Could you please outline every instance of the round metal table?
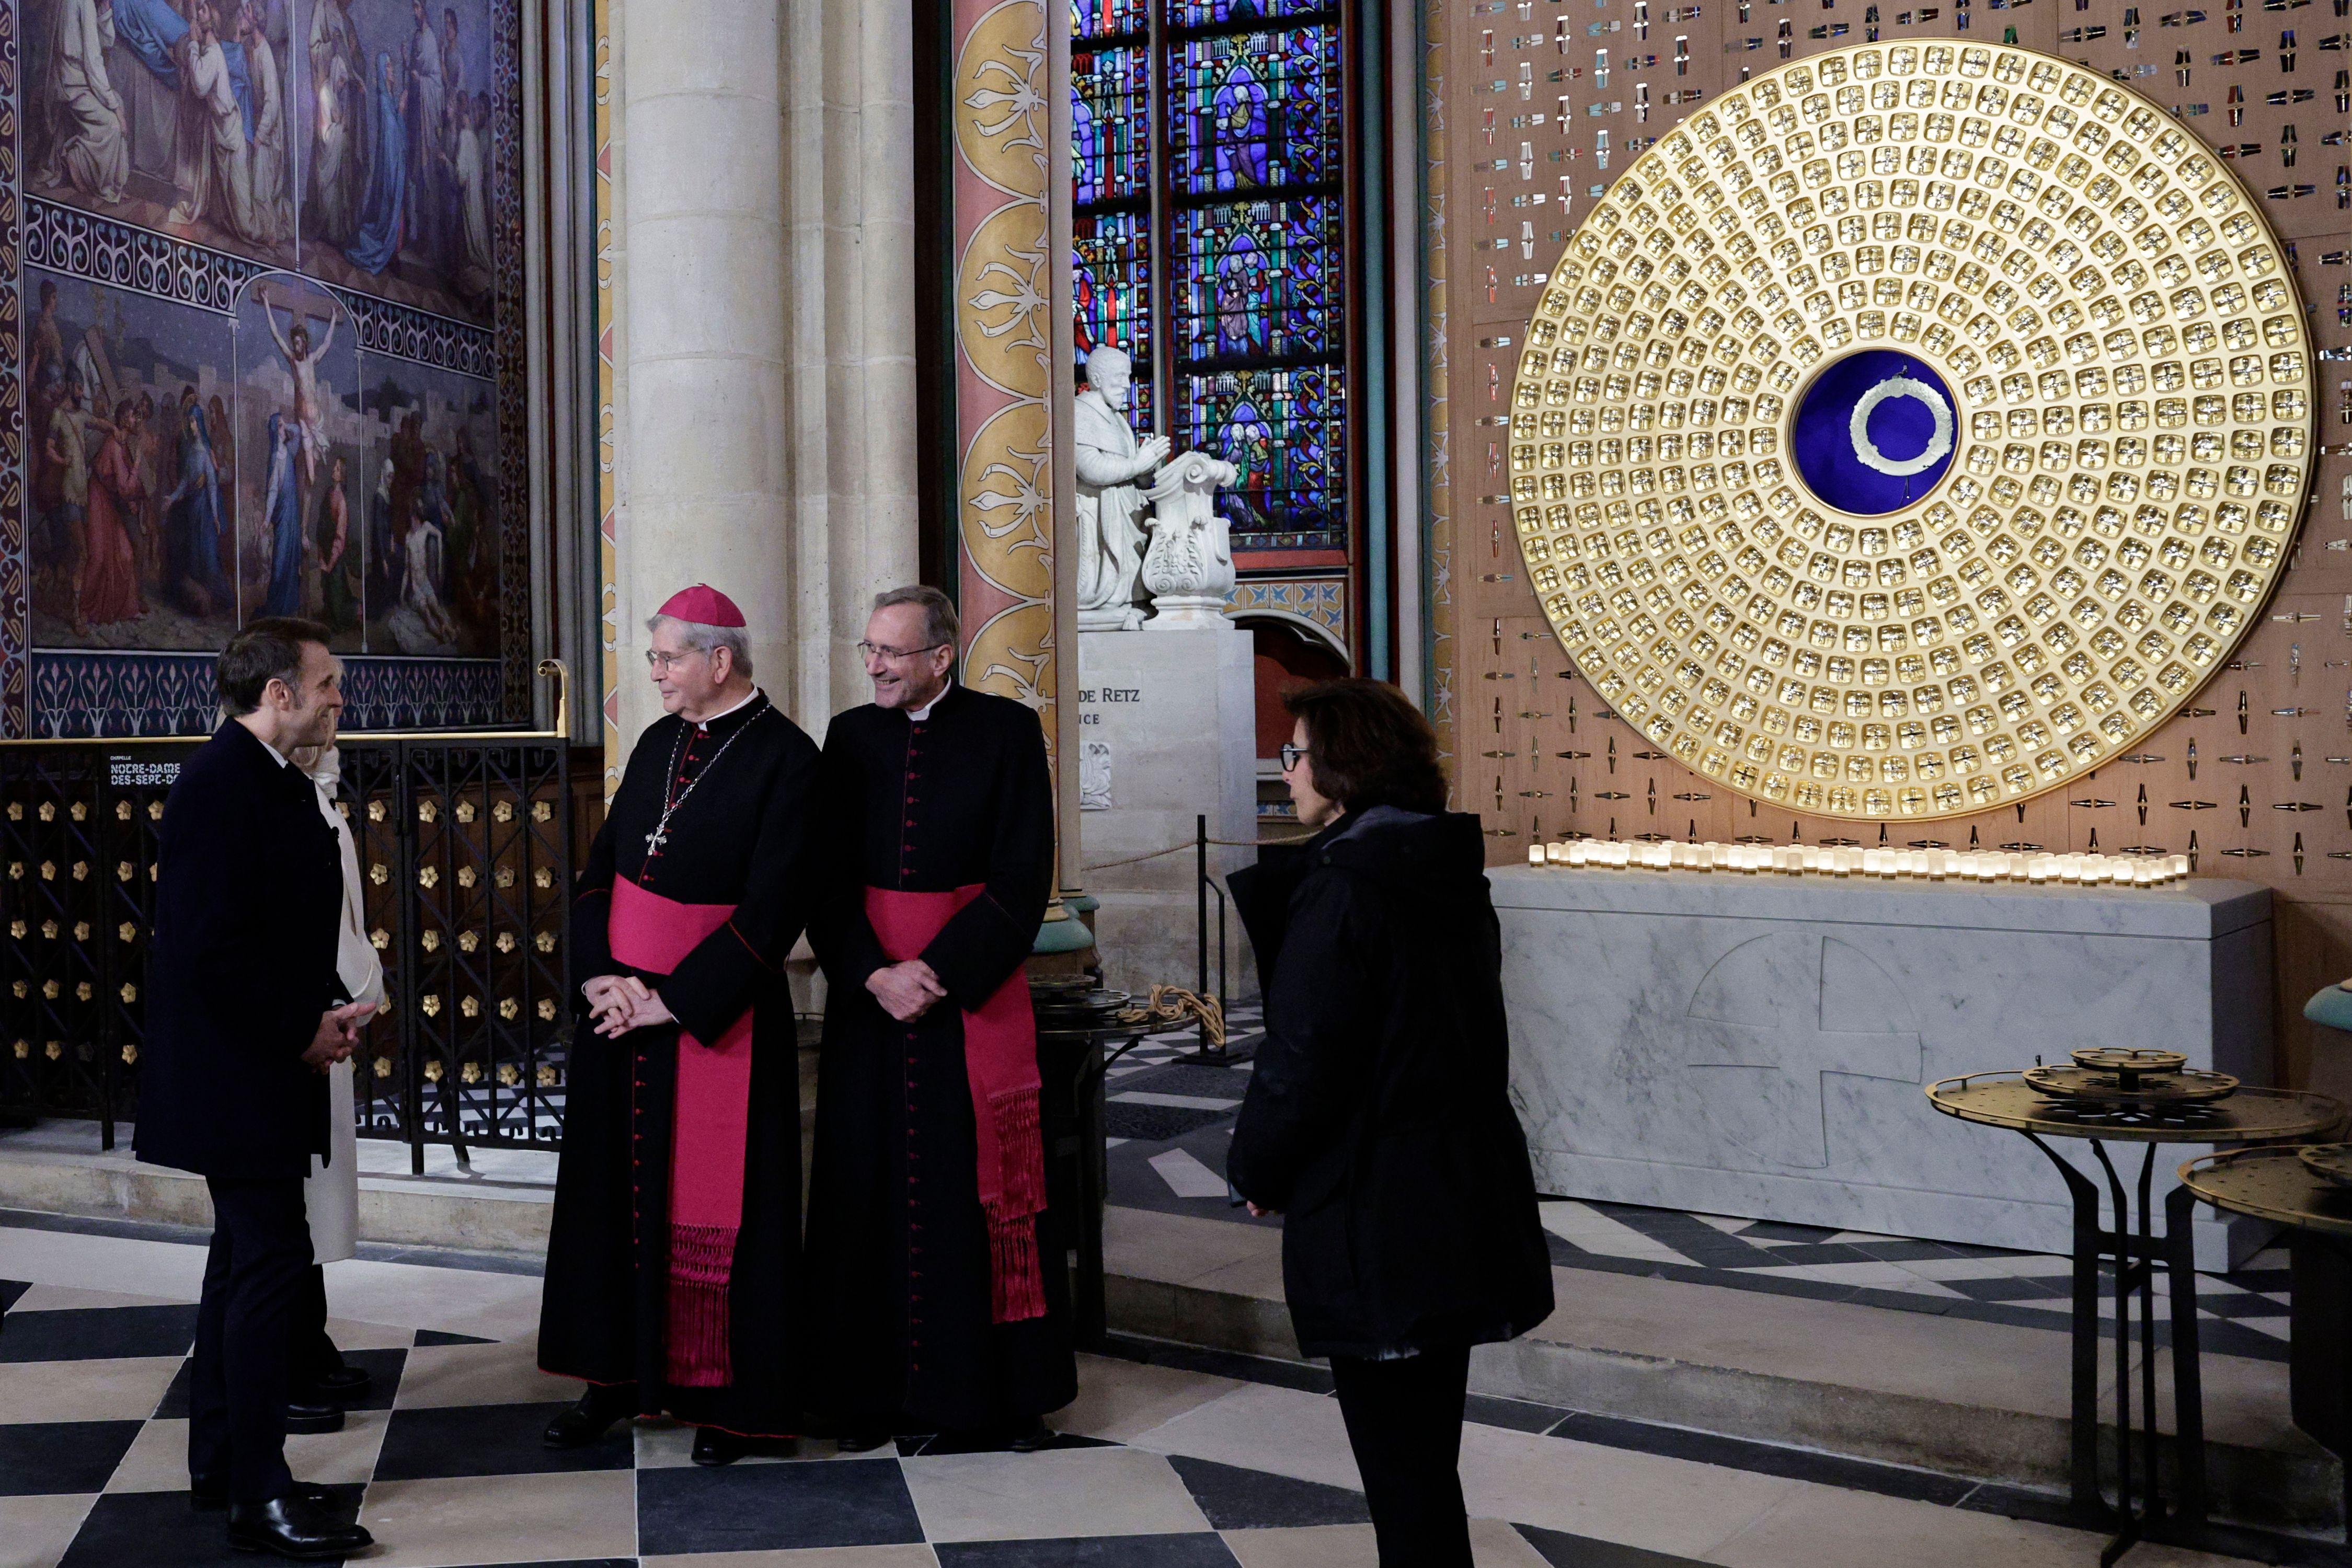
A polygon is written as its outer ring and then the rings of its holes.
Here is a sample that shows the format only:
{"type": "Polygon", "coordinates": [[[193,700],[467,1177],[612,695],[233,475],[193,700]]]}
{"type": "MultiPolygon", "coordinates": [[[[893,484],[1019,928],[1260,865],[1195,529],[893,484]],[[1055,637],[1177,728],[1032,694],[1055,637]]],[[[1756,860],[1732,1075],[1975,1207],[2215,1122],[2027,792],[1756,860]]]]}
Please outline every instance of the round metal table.
{"type": "Polygon", "coordinates": [[[1936,1110],[1960,1120],[2018,1132],[2042,1151],[2064,1179],[2074,1200],[2071,1488],[2076,1509],[2116,1531],[2100,1555],[2103,1568],[2143,1537],[2189,1542],[2202,1528],[2207,1509],[2191,1218],[2196,1194],[2183,1185],[2166,1195],[2164,1234],[2154,1234],[2152,1176],[2156,1146],[2162,1144],[2242,1145],[2313,1141],[2344,1121],[2345,1106],[2328,1096],[2242,1086],[2222,1100],[2123,1106],[2053,1099],[2031,1087],[2019,1071],[1963,1075],[1932,1083],[1926,1092],[1936,1110]],[[2158,1493],[2154,1299],[2154,1271],[2160,1265],[2168,1276],[2176,1417],[2176,1493],[2168,1511],[2158,1493]],[[2099,1269],[2110,1258],[2115,1261],[2116,1496],[2111,1507],[2102,1494],[2098,1471],[2099,1269]],[[2052,1138],[2084,1139],[2104,1173],[2114,1218],[2112,1228],[2101,1222],[2099,1186],[2051,1146],[2052,1138]],[[2105,1148],[2108,1142],[2145,1145],[2136,1181],[2128,1185],[2105,1148]],[[2130,1354],[2135,1318],[2140,1343],[2139,1431],[2135,1444],[2130,1354]]]}
{"type": "Polygon", "coordinates": [[[2287,1226],[2291,1265],[2290,1397],[2293,1422],[2347,1464],[2345,1501],[2347,1540],[2352,1542],[2352,1343],[2348,1345],[2343,1326],[2352,1316],[2352,1186],[2338,1186],[2306,1167],[2300,1148],[2269,1146],[2215,1153],[2180,1166],[2181,1189],[2217,1207],[2287,1226]]]}

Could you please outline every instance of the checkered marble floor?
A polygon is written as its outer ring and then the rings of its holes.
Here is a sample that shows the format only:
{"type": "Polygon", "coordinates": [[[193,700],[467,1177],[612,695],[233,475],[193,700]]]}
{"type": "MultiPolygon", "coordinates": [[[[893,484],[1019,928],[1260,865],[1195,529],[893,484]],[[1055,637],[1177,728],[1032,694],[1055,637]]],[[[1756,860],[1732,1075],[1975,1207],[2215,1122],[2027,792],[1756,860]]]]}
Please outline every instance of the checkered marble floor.
{"type": "MultiPolygon", "coordinates": [[[[375,1391],[341,1433],[289,1439],[296,1473],[342,1489],[380,1543],[357,1562],[429,1568],[527,1563],[682,1568],[1370,1568],[1375,1558],[1358,1478],[1322,1369],[1134,1341],[1081,1361],[1081,1398],[1054,1418],[1060,1443],[1034,1455],[965,1451],[922,1435],[868,1456],[840,1456],[823,1439],[712,1471],[689,1463],[690,1430],[642,1422],[584,1451],[548,1453],[537,1434],[576,1387],[536,1372],[531,1338],[541,1281],[521,1262],[409,1253],[401,1260],[352,1260],[329,1270],[336,1339],[375,1375],[375,1391]]],[[[1757,1568],[2039,1568],[2095,1562],[2099,1539],[2059,1524],[2053,1499],[1952,1478],[1518,1402],[1473,1397],[1462,1467],[1481,1568],[1682,1568],[1703,1563],[1757,1568]]],[[[231,1563],[217,1515],[194,1512],[184,1488],[185,1360],[203,1255],[194,1235],[157,1228],[0,1214],[0,1568],[185,1568],[231,1563]]],[[[2271,1562],[2337,1562],[2297,1542],[2251,1536],[2229,1544],[2271,1562]]],[[[2249,1559],[2144,1548],[2146,1568],[2215,1568],[2249,1559]]]]}
{"type": "MultiPolygon", "coordinates": [[[[1644,1274],[1737,1288],[2065,1332],[2071,1323],[2071,1260],[2063,1257],[1610,1203],[1549,1199],[1541,1209],[1556,1265],[1644,1274]]],[[[1185,1060],[1199,1049],[1192,1034],[1155,1036],[1111,1069],[1108,1111],[1110,1200],[1118,1205],[1265,1226],[1234,1204],[1223,1175],[1234,1117],[1244,1091],[1263,1013],[1248,1006],[1232,1009],[1234,1061],[1222,1065],[1185,1060]]],[[[2208,1352],[2284,1362],[2289,1337],[2288,1262],[2283,1248],[2260,1252],[2231,1274],[2199,1276],[2200,1344],[2208,1352]]],[[[2169,1304],[2159,1288],[2154,1313],[2168,1343],[2169,1304]]],[[[2116,1313],[2111,1288],[2100,1298],[2103,1318],[2116,1313]]]]}

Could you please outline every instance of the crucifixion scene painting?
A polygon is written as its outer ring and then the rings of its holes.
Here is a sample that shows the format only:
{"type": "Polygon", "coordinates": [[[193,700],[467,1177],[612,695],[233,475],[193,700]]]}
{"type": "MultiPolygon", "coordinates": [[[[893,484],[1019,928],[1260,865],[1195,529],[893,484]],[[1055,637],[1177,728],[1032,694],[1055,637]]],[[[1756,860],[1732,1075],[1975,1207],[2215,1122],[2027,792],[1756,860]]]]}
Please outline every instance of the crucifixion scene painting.
{"type": "Polygon", "coordinates": [[[27,444],[30,570],[35,638],[41,646],[132,650],[202,649],[258,616],[299,615],[328,624],[337,651],[446,656],[495,652],[500,554],[494,382],[360,350],[350,312],[332,292],[289,273],[256,277],[239,295],[235,316],[199,311],[67,277],[35,277],[27,444]]]}

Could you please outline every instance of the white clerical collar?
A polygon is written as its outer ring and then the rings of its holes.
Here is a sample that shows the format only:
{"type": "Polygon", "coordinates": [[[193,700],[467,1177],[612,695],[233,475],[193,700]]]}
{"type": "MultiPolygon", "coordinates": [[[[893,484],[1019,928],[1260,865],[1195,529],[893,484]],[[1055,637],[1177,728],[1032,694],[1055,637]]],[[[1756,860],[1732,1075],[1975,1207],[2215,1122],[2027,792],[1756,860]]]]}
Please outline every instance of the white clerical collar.
{"type": "Polygon", "coordinates": [[[919,724],[927,721],[935,708],[953,686],[951,681],[928,703],[919,708],[908,710],[908,716],[911,722],[919,724]]]}
{"type": "Polygon", "coordinates": [[[707,732],[709,725],[723,717],[750,705],[762,695],[756,685],[748,695],[721,712],[709,716],[698,721],[695,721],[698,732],[707,732]]]}

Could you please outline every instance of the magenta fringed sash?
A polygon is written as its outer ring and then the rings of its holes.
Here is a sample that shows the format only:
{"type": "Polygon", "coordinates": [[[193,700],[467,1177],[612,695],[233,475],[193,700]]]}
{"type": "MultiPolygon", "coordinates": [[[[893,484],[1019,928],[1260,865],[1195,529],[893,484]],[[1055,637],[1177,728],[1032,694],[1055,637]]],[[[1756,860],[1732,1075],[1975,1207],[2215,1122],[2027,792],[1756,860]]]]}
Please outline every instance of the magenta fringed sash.
{"type": "MultiPolygon", "coordinates": [[[[753,1019],[748,1009],[715,1044],[678,1032],[670,1180],[666,1380],[678,1387],[719,1387],[731,1382],[729,1291],[743,1204],[753,1019]]],[[[644,890],[624,876],[614,882],[608,931],[612,954],[620,963],[648,973],[667,975],[704,938],[728,922],[734,905],[683,904],[644,890]]]]}
{"type": "MultiPolygon", "coordinates": [[[[1045,1313],[1043,1274],[1034,1218],[1045,1207],[1035,1027],[1025,976],[1017,968],[977,1009],[963,1013],[966,1065],[976,1133],[978,1191],[987,1224],[992,1260],[992,1322],[1002,1323],[1038,1318],[1045,1313]]],[[[867,887],[866,910],[884,953],[895,963],[917,957],[955,914],[982,893],[980,883],[944,893],[916,893],[867,887]]]]}

